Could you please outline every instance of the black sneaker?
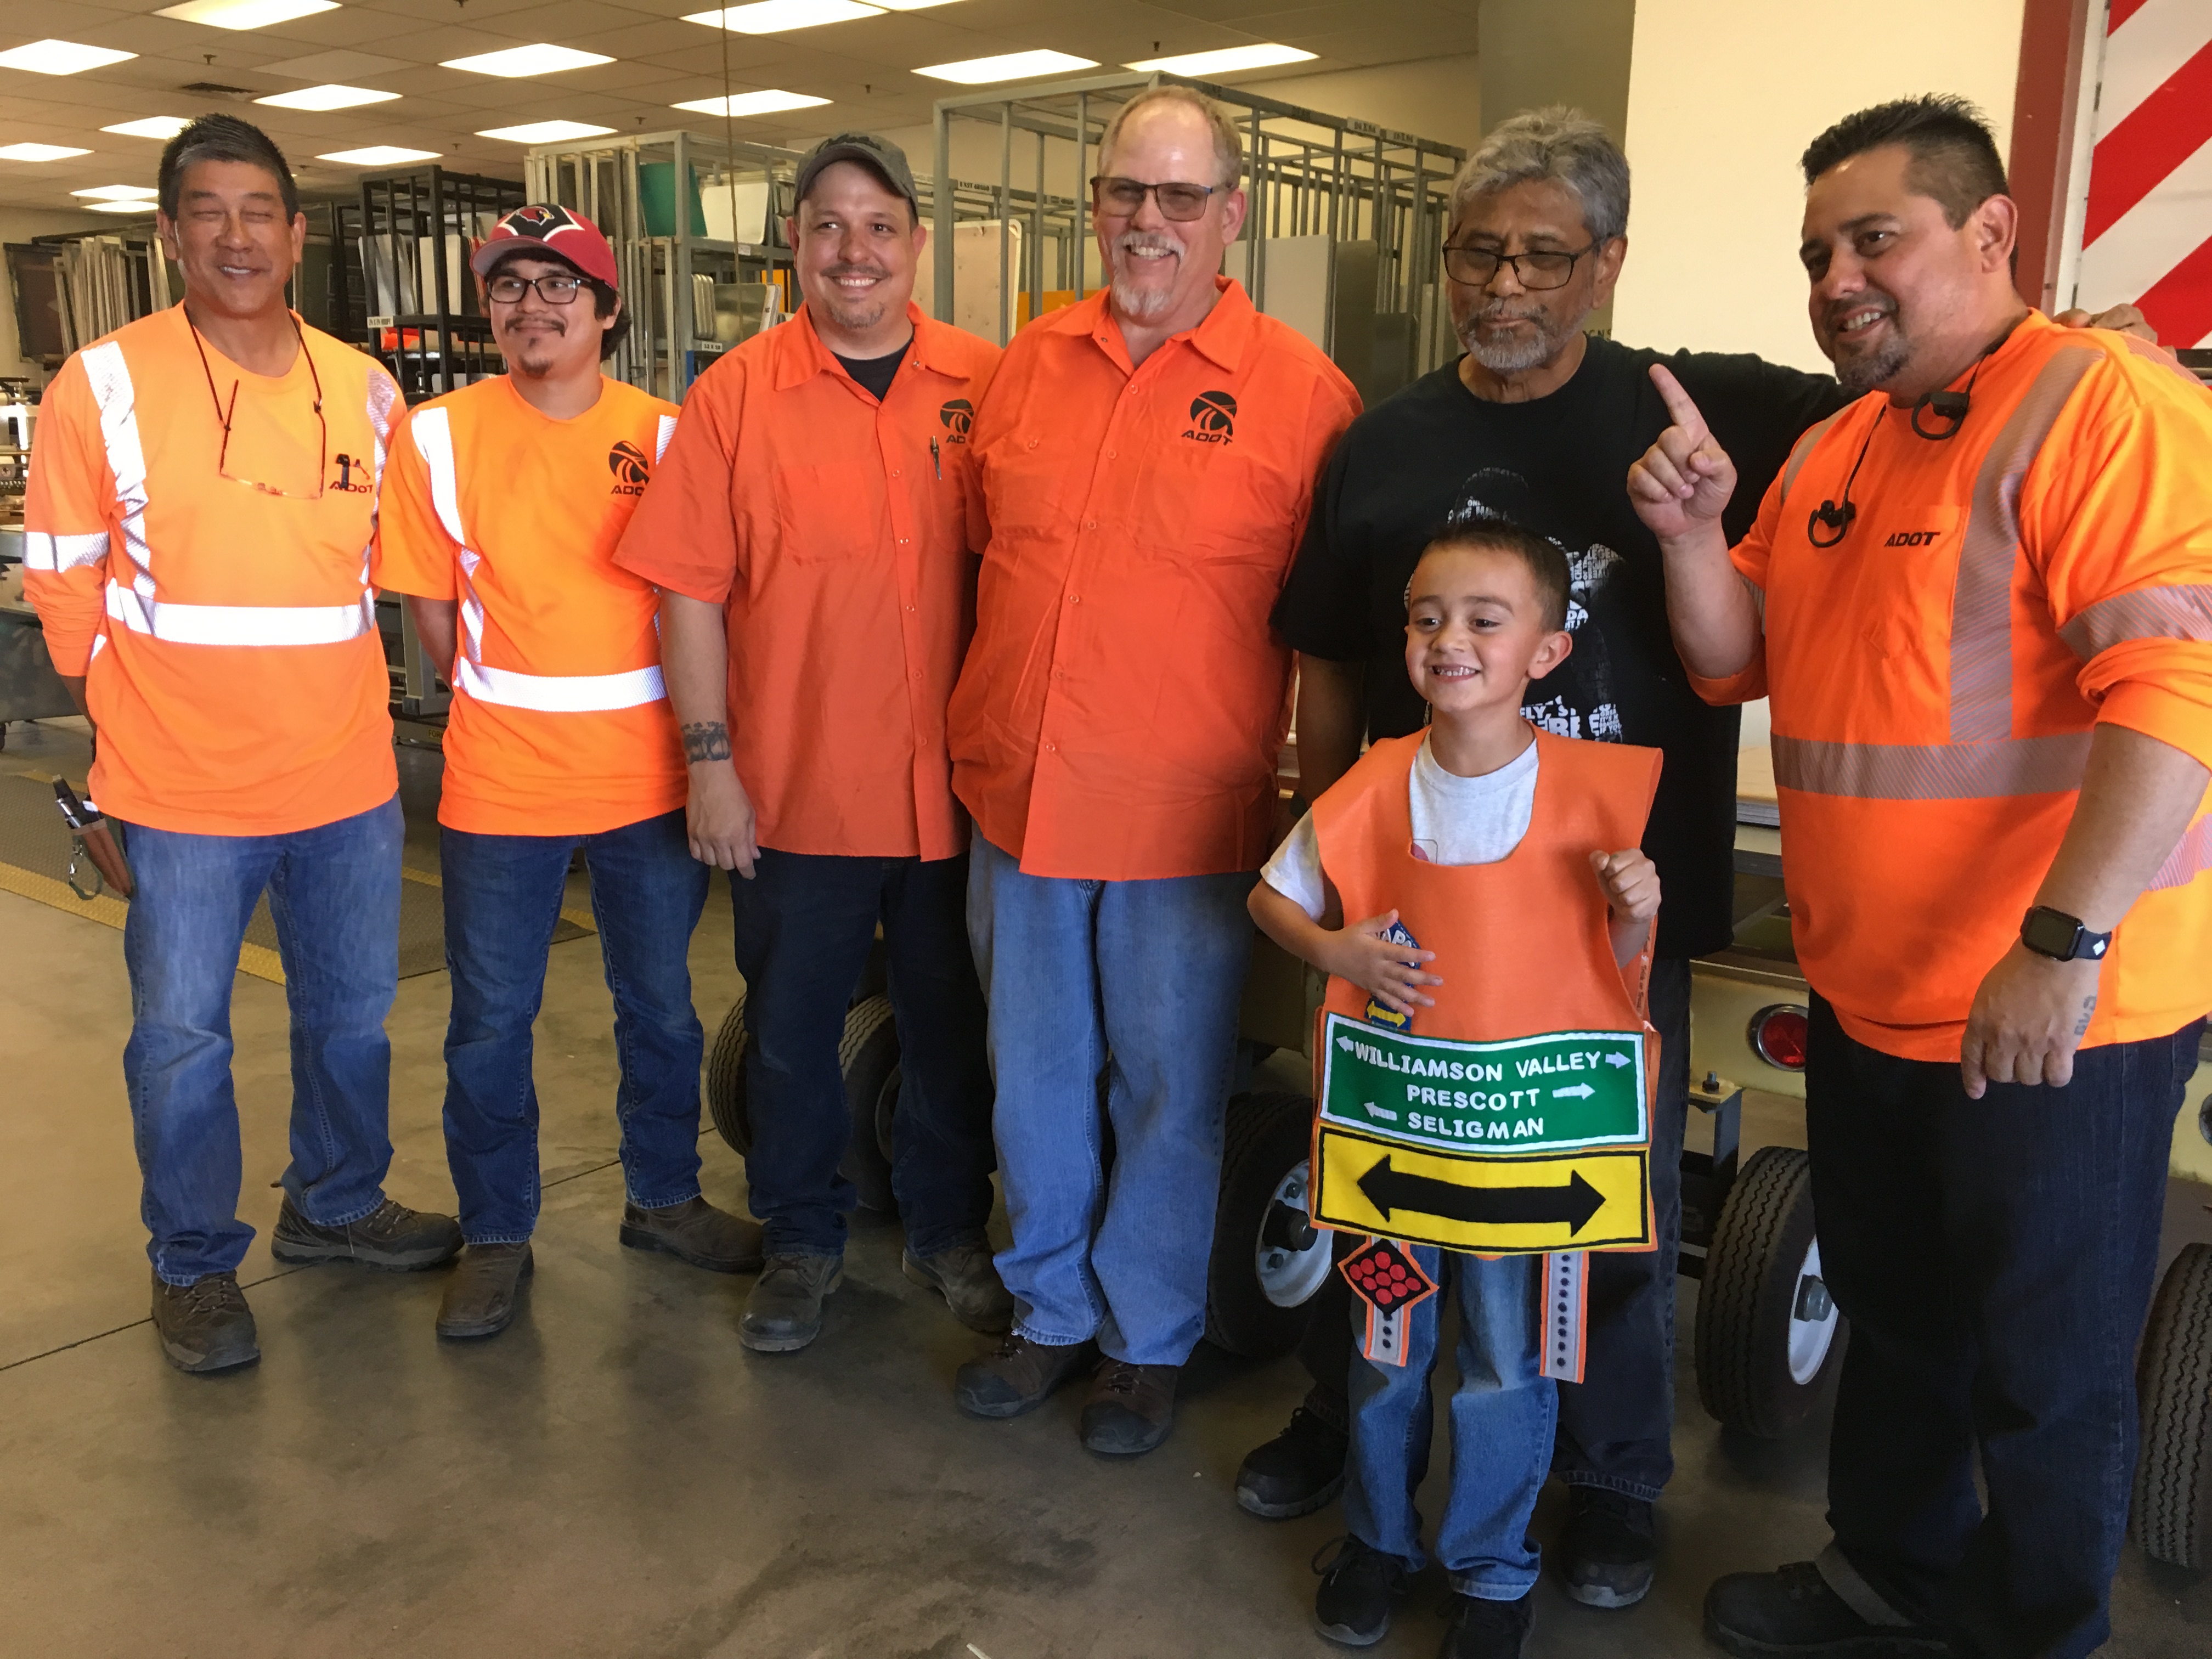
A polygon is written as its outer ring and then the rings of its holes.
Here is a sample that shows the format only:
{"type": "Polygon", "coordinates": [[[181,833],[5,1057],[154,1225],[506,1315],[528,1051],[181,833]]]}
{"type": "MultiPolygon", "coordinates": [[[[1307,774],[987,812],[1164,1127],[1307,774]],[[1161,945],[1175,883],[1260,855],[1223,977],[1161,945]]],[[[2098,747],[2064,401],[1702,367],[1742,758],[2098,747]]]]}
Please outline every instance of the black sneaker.
{"type": "Polygon", "coordinates": [[[1454,1595],[1454,1617],[1438,1651],[1438,1659],[1520,1659],[1531,1626],[1533,1613],[1533,1589],[1515,1601],[1493,1601],[1462,1595],[1454,1595]]]}
{"type": "Polygon", "coordinates": [[[1236,1501],[1244,1511],[1264,1519],[1285,1519],[1303,1516],[1322,1508],[1337,1496],[1344,1483],[1349,1440],[1344,1430],[1317,1414],[1310,1402],[1294,1409],[1288,1425],[1276,1437],[1249,1452],[1237,1472],[1236,1501]]]}
{"type": "Polygon", "coordinates": [[[1316,1595],[1314,1621],[1316,1631],[1330,1640],[1350,1647],[1373,1646],[1389,1632],[1393,1606],[1407,1593],[1410,1577],[1398,1559],[1369,1547],[1354,1536],[1345,1536],[1334,1559],[1324,1568],[1317,1552],[1313,1565],[1322,1578],[1316,1595]]]}
{"type": "Polygon", "coordinates": [[[1577,1484],[1570,1488],[1571,1517],[1554,1550],[1569,1595],[1586,1606],[1620,1609],[1636,1604],[1649,1592],[1654,1577],[1656,1558],[1652,1504],[1604,1488],[1577,1484]]]}
{"type": "Polygon", "coordinates": [[[465,1243],[459,1224],[451,1217],[413,1211],[388,1199],[368,1216],[342,1226],[323,1227],[302,1216],[287,1194],[271,1236],[271,1254],[280,1263],[299,1266],[343,1260],[384,1269],[411,1271],[441,1266],[459,1255],[465,1243]]]}
{"type": "Polygon", "coordinates": [[[739,1340],[747,1349],[764,1352],[793,1352],[811,1344],[821,1333],[823,1301],[842,1284],[842,1257],[793,1254],[771,1254],[767,1257],[739,1324],[739,1340]]]}
{"type": "Polygon", "coordinates": [[[1949,1644],[1934,1629],[1916,1624],[1880,1625],[1871,1623],[1844,1601],[1812,1562],[1798,1562],[1766,1573],[1738,1573],[1722,1577],[1711,1587],[1705,1605],[1705,1632],[1723,1650],[1742,1659],[1780,1659],[1797,1656],[1820,1656],[1821,1659],[1911,1659],[1951,1654],[1949,1644]]]}
{"type": "Polygon", "coordinates": [[[185,1287],[171,1285],[154,1276],[151,1316],[167,1359],[179,1370],[200,1376],[236,1369],[259,1360],[256,1322],[232,1271],[210,1274],[185,1287]]]}

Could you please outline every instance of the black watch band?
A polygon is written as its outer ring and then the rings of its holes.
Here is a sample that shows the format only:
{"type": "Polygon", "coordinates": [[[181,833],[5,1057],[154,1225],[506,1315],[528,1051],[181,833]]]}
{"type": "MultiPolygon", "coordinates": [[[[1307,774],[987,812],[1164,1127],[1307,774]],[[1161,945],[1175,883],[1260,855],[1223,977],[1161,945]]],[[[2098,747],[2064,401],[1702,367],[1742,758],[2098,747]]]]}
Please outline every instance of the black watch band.
{"type": "Polygon", "coordinates": [[[2098,933],[2088,931],[2078,918],[2049,907],[2039,906],[2027,910],[2021,927],[2021,941],[2030,950],[2055,960],[2100,960],[2108,953],[2112,936],[2110,933],[2098,933]]]}

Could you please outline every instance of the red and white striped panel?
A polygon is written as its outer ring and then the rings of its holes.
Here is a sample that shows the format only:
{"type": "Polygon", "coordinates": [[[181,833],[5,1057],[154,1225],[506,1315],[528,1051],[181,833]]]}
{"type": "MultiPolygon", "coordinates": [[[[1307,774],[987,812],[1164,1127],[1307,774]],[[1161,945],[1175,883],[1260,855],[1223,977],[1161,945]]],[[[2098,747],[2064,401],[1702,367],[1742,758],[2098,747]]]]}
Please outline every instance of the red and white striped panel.
{"type": "Polygon", "coordinates": [[[2212,345],[2212,0],[2111,0],[2078,279],[2079,302],[2096,310],[2126,301],[2138,305],[2169,348],[2212,345]]]}

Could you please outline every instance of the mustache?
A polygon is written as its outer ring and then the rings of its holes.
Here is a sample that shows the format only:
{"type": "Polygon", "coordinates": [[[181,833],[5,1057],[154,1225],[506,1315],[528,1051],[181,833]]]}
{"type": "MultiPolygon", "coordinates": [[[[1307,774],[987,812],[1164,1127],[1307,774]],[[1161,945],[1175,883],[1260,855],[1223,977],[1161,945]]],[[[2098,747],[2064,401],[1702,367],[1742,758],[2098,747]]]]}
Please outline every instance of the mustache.
{"type": "Polygon", "coordinates": [[[1546,313],[1540,306],[1504,301],[1493,301],[1485,304],[1474,313],[1472,320],[1479,322],[1492,322],[1512,320],[1542,320],[1546,313]]]}
{"type": "Polygon", "coordinates": [[[1161,252],[1180,258],[1182,251],[1180,243],[1162,233],[1130,231],[1114,240],[1113,249],[1118,254],[1136,251],[1161,252]]]}
{"type": "Polygon", "coordinates": [[[886,280],[890,274],[886,268],[876,264],[856,263],[841,263],[824,269],[823,275],[830,280],[848,276],[859,276],[874,280],[886,280]]]}

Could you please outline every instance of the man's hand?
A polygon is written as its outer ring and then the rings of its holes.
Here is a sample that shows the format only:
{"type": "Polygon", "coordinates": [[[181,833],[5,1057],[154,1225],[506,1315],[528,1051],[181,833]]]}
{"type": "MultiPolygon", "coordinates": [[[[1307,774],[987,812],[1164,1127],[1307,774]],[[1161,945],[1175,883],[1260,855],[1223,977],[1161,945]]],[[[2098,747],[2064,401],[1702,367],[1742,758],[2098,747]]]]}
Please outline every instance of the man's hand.
{"type": "Polygon", "coordinates": [[[683,727],[689,768],[689,793],[686,808],[689,850],[697,861],[722,869],[734,869],[744,879],[752,879],[757,854],[755,811],[733,766],[726,726],[715,722],[683,727]]]}
{"type": "Polygon", "coordinates": [[[1658,912],[1661,896],[1660,881],[1654,862],[1638,848],[1611,853],[1591,851],[1589,860],[1598,878],[1614,921],[1634,923],[1649,922],[1658,912]]]}
{"type": "Polygon", "coordinates": [[[1717,443],[1695,404],[1664,366],[1654,364],[1649,372],[1674,421],[1647,453],[1631,466],[1627,479],[1628,491],[1639,519],[1663,542],[1716,524],[1733,494],[1737,477],[1732,461],[1717,443]]]}
{"type": "Polygon", "coordinates": [[[2071,1080],[2075,1056],[2097,1005],[2100,961],[2057,961],[2036,953],[2017,940],[1979,985],[1962,1041],[1961,1067],[1965,1091],[1972,1100],[1983,1098],[1989,1082],[2063,1086],[2071,1080]]]}
{"type": "Polygon", "coordinates": [[[2159,343],[2159,336],[2154,329],[2134,305],[2123,304],[2094,314],[2078,307],[2060,313],[2052,319],[2062,326],[2078,328],[2098,328],[2131,334],[2154,344],[2159,343]]]}
{"type": "Polygon", "coordinates": [[[1434,952],[1410,948],[1382,937],[1399,919],[1395,909],[1328,934],[1327,960],[1316,963],[1337,976],[1365,989],[1387,1008],[1410,1016],[1419,1007],[1434,1006],[1434,1000],[1421,993],[1420,987],[1443,984],[1441,977],[1421,971],[1420,965],[1434,960],[1434,952]]]}

